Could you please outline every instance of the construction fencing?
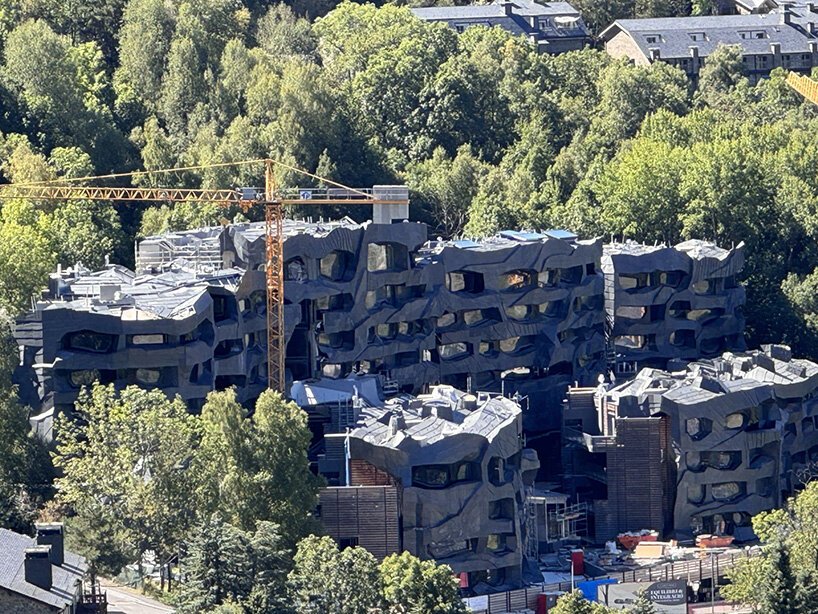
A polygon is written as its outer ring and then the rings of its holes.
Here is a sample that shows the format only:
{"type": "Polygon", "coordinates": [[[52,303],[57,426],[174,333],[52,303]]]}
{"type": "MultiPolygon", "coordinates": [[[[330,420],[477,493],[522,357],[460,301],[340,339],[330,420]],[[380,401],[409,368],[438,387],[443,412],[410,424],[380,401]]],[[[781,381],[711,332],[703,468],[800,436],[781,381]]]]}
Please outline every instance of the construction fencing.
{"type": "MultiPolygon", "coordinates": [[[[617,572],[594,578],[594,580],[611,579],[621,583],[632,582],[649,582],[676,579],[683,579],[691,582],[714,578],[721,579],[728,570],[741,560],[761,553],[759,548],[735,550],[695,560],[673,561],[651,567],[617,572]]],[[[469,604],[474,614],[504,614],[528,609],[536,610],[538,596],[542,594],[551,594],[572,591],[572,582],[562,582],[557,584],[539,584],[516,590],[491,594],[481,599],[481,605],[475,605],[476,600],[471,600],[469,604]]]]}

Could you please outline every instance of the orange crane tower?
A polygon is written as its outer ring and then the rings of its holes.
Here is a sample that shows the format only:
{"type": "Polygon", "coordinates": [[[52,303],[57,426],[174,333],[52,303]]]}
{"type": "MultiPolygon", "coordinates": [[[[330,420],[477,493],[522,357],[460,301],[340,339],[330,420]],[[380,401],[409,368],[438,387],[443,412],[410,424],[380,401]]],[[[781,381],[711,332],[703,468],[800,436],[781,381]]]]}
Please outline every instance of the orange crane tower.
{"type": "Polygon", "coordinates": [[[266,275],[268,351],[268,387],[284,393],[286,384],[285,371],[285,341],[283,312],[284,298],[283,263],[283,205],[408,205],[408,199],[379,199],[370,191],[351,188],[284,163],[267,158],[226,163],[145,171],[20,184],[0,185],[0,200],[22,199],[39,200],[62,200],[71,199],[118,202],[183,202],[212,203],[224,206],[237,205],[245,209],[261,203],[265,209],[266,275]],[[90,185],[71,185],[72,183],[159,174],[219,167],[263,164],[265,172],[265,187],[263,195],[252,190],[228,189],[212,189],[117,187],[90,185]],[[335,190],[300,189],[278,190],[275,180],[275,165],[317,180],[339,189],[335,190]]]}

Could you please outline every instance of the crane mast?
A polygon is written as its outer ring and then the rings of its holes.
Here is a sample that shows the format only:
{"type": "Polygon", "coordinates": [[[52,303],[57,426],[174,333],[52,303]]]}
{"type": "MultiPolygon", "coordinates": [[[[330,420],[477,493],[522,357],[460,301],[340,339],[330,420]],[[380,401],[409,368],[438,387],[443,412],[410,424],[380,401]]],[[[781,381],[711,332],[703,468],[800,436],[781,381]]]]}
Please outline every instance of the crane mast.
{"type": "Polygon", "coordinates": [[[817,82],[810,78],[790,71],[787,75],[786,82],[789,86],[808,100],[815,104],[818,104],[818,82],[817,82]]]}
{"type": "Polygon", "coordinates": [[[285,205],[409,205],[406,199],[379,199],[373,192],[355,189],[272,159],[260,159],[193,167],[152,170],[150,174],[172,173],[186,170],[264,163],[265,185],[263,192],[252,189],[217,189],[114,187],[91,185],[70,185],[71,182],[99,180],[149,174],[138,172],[21,184],[0,185],[0,200],[22,199],[37,200],[83,200],[121,202],[194,202],[204,204],[216,204],[226,207],[235,205],[246,209],[259,204],[265,208],[266,289],[267,303],[267,371],[268,387],[286,393],[285,353],[286,349],[284,322],[283,227],[285,205]],[[277,189],[275,178],[276,165],[320,181],[335,188],[320,190],[311,189],[284,191],[277,189]]]}

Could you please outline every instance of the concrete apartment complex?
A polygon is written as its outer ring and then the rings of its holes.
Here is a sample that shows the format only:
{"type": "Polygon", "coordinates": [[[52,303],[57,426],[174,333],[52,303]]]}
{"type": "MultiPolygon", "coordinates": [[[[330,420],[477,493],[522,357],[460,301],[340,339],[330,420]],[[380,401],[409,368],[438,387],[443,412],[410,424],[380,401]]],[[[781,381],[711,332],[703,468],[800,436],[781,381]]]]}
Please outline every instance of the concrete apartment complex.
{"type": "Polygon", "coordinates": [[[702,357],[714,357],[728,349],[743,350],[745,289],[736,281],[744,263],[744,244],[727,251],[704,241],[690,240],[672,247],[643,245],[633,242],[609,244],[605,246],[601,265],[605,280],[605,309],[610,326],[611,346],[616,355],[617,375],[633,374],[643,367],[664,368],[669,360],[678,358],[692,360],[702,357]]]}
{"type": "Polygon", "coordinates": [[[595,479],[606,486],[595,492],[608,494],[595,504],[597,539],[608,539],[623,531],[651,528],[681,537],[702,533],[734,535],[738,540],[752,538],[751,516],[779,506],[798,484],[794,472],[818,458],[818,403],[814,397],[818,384],[818,364],[793,358],[786,346],[765,346],[762,352],[726,353],[718,358],[693,362],[679,370],[643,369],[635,379],[612,388],[576,389],[569,393],[564,416],[566,442],[574,447],[569,465],[577,478],[585,473],[589,483],[595,479]],[[600,466],[606,470],[603,478],[592,474],[600,466]]]}
{"type": "Polygon", "coordinates": [[[638,65],[647,65],[659,61],[678,67],[695,80],[708,57],[719,45],[736,45],[741,47],[745,71],[751,84],[768,75],[774,68],[781,67],[796,72],[807,73],[818,64],[818,39],[809,8],[802,7],[794,10],[787,4],[772,13],[760,14],[617,20],[600,34],[600,38],[609,54],[616,58],[628,58],[638,65]]]}
{"type": "Polygon", "coordinates": [[[433,559],[451,566],[461,577],[461,585],[481,593],[521,585],[524,558],[526,489],[532,485],[540,464],[535,451],[523,448],[522,410],[517,403],[501,396],[482,393],[471,395],[448,386],[433,386],[430,393],[414,397],[405,394],[386,401],[379,398],[374,376],[358,376],[334,383],[323,381],[302,384],[299,392],[335,414],[326,426],[325,451],[320,460],[321,472],[338,485],[321,491],[320,516],[327,531],[343,545],[363,545],[379,557],[404,549],[423,559],[433,559]]]}
{"type": "Polygon", "coordinates": [[[37,524],[37,534],[34,538],[5,529],[0,528],[0,603],[0,611],[4,614],[77,614],[83,601],[82,585],[89,568],[83,558],[64,549],[62,524],[37,524]]]}
{"type": "Polygon", "coordinates": [[[514,35],[527,37],[540,53],[558,54],[568,51],[579,50],[592,43],[592,37],[579,12],[566,2],[536,2],[532,0],[496,0],[489,4],[438,7],[412,8],[413,14],[424,21],[445,23],[460,33],[472,26],[499,27],[514,35]]]}

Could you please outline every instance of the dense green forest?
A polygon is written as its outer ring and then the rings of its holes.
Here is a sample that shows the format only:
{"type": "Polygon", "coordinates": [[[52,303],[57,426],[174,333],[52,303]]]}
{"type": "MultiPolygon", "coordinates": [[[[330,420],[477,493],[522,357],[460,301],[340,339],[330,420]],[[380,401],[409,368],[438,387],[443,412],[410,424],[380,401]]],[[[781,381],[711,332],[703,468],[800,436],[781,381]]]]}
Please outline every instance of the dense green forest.
{"type": "MultiPolygon", "coordinates": [[[[742,63],[735,49],[723,48],[709,59],[696,90],[679,70],[663,64],[638,68],[593,49],[556,56],[537,55],[527,43],[498,29],[471,28],[461,35],[443,25],[420,22],[404,7],[300,0],[288,6],[248,0],[4,1],[0,3],[0,168],[4,180],[17,182],[207,164],[268,156],[353,186],[406,181],[412,190],[412,217],[429,222],[436,234],[482,236],[503,228],[567,227],[581,234],[671,242],[693,237],[712,239],[727,247],[744,240],[749,250],[745,273],[749,343],[786,341],[801,355],[818,358],[818,251],[814,244],[818,231],[818,113],[786,87],[782,70],[753,88],[742,74],[742,63]]],[[[152,207],[81,202],[8,202],[0,213],[0,305],[12,314],[23,311],[56,263],[99,267],[107,254],[116,262],[131,263],[134,237],[167,229],[217,222],[226,212],[202,206],[152,207]]],[[[261,184],[260,166],[138,177],[142,184],[217,187],[261,184]]],[[[619,16],[686,13],[691,6],[624,1],[620,3],[578,2],[597,29],[619,16]]],[[[298,178],[283,173],[279,181],[296,186],[298,178]]]]}

